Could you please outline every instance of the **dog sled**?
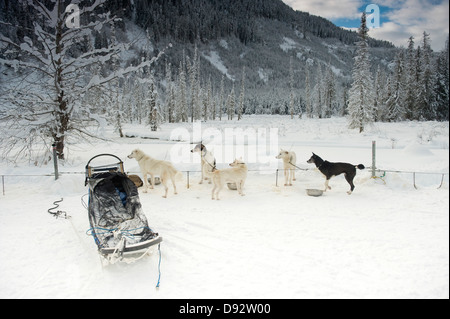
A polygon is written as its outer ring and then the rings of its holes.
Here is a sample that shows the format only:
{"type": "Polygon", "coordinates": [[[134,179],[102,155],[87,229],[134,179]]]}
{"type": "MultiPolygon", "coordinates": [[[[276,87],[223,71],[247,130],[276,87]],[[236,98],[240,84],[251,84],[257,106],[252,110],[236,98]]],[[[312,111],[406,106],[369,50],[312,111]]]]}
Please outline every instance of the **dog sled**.
{"type": "Polygon", "coordinates": [[[162,242],[162,238],[149,227],[146,217],[142,210],[136,185],[125,174],[122,160],[117,156],[110,154],[100,154],[90,159],[86,166],[86,175],[85,186],[89,186],[88,216],[91,228],[86,232],[93,237],[98,249],[99,254],[110,264],[118,262],[125,262],[130,263],[136,261],[149,253],[153,246],[158,245],[162,242]],[[117,161],[112,164],[96,166],[91,165],[91,162],[101,157],[113,158],[117,161]]]}

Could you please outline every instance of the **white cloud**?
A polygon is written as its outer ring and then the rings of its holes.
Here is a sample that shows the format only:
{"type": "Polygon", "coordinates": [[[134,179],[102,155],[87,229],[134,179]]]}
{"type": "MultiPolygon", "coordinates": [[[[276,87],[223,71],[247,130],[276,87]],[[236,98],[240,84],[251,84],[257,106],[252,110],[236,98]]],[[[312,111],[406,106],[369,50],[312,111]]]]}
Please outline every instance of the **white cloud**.
{"type": "MultiPolygon", "coordinates": [[[[382,10],[382,23],[381,27],[370,31],[369,35],[374,38],[390,41],[398,46],[406,46],[409,37],[414,36],[416,45],[420,43],[424,31],[430,34],[431,39],[431,43],[433,50],[438,51],[443,48],[449,33],[449,0],[380,0],[372,1],[372,2],[390,10],[382,10]]],[[[338,1],[322,0],[282,0],[296,10],[300,10],[332,20],[337,19],[358,19],[361,15],[360,8],[371,2],[367,0],[342,0],[338,1]]]]}
{"type": "Polygon", "coordinates": [[[311,14],[323,17],[328,19],[345,18],[353,19],[361,16],[361,13],[357,11],[364,1],[360,0],[342,0],[338,1],[320,0],[282,0],[287,4],[296,10],[307,12],[311,14]]]}
{"type": "Polygon", "coordinates": [[[409,37],[414,36],[416,45],[421,43],[424,30],[431,35],[431,43],[433,50],[438,51],[443,48],[449,32],[449,4],[448,0],[444,1],[440,4],[433,4],[428,1],[414,0],[408,0],[402,2],[400,7],[396,3],[394,9],[386,13],[389,22],[383,23],[379,29],[372,29],[368,34],[375,38],[388,40],[399,46],[406,46],[409,37]]]}

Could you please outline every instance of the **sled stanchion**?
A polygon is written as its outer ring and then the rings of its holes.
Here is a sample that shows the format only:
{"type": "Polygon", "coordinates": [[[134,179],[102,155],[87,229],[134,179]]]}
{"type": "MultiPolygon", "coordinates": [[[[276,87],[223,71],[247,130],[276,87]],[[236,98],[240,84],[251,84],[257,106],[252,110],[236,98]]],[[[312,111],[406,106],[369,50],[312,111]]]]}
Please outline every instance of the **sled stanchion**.
{"type": "Polygon", "coordinates": [[[276,187],[278,187],[278,175],[279,169],[277,169],[276,172],[276,187]]]}

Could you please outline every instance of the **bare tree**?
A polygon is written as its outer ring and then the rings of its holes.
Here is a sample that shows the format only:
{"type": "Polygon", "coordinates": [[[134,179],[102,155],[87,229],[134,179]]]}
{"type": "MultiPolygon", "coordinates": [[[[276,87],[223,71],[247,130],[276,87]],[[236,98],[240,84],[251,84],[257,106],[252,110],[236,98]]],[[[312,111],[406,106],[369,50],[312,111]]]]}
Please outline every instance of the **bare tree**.
{"type": "Polygon", "coordinates": [[[14,73],[16,81],[2,86],[0,94],[0,103],[7,106],[6,114],[0,114],[3,129],[1,144],[6,154],[13,152],[19,157],[43,141],[46,149],[54,142],[59,159],[64,159],[64,150],[67,138],[72,134],[85,137],[91,135],[88,130],[88,122],[101,122],[98,114],[93,113],[89,105],[82,103],[83,97],[91,90],[101,88],[106,84],[127,74],[151,65],[157,57],[142,61],[139,65],[116,69],[108,69],[103,67],[121,52],[128,50],[130,44],[118,43],[111,43],[99,48],[94,48],[90,45],[82,45],[90,42],[91,36],[100,31],[105,32],[117,21],[103,6],[106,0],[95,0],[91,5],[80,8],[64,0],[18,0],[34,17],[32,27],[27,29],[25,34],[33,35],[14,40],[7,36],[0,35],[1,51],[0,64],[5,66],[8,72],[14,73]],[[92,72],[96,67],[101,72],[92,72]]]}

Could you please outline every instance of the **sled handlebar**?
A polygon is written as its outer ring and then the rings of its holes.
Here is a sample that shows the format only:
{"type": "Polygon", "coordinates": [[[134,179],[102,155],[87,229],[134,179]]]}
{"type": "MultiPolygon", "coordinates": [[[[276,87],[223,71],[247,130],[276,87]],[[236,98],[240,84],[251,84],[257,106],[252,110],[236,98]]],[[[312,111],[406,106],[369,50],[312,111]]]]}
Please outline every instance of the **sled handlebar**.
{"type": "Polygon", "coordinates": [[[88,179],[88,178],[92,176],[93,173],[100,172],[121,171],[119,172],[124,173],[123,161],[118,157],[116,155],[110,154],[100,154],[91,158],[88,162],[85,168],[86,169],[86,173],[85,186],[87,185],[88,179]],[[97,158],[104,156],[108,156],[116,158],[119,162],[114,164],[102,165],[103,166],[92,167],[89,165],[91,161],[97,158]]]}

